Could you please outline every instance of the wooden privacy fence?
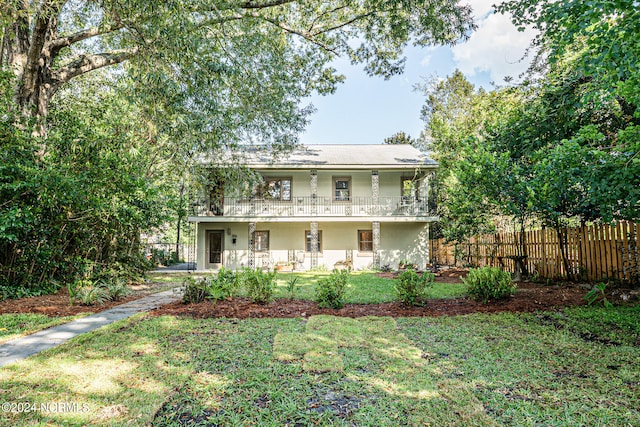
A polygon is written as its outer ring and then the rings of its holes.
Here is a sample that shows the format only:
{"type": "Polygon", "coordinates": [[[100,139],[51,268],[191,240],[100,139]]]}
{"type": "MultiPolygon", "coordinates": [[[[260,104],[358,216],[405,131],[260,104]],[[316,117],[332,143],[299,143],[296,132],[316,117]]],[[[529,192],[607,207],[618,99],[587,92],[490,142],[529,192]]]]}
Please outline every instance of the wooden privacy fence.
{"type": "MultiPolygon", "coordinates": [[[[524,262],[530,274],[536,274],[542,278],[567,278],[568,273],[564,263],[556,229],[542,229],[524,232],[524,254],[522,254],[521,232],[507,232],[473,237],[468,242],[456,244],[445,243],[443,239],[431,240],[430,251],[432,262],[443,265],[497,266],[512,272],[516,271],[514,258],[525,255],[524,262]]],[[[638,246],[638,236],[640,232],[640,222],[621,221],[613,225],[593,225],[574,228],[563,229],[562,233],[566,236],[566,250],[569,272],[571,276],[590,281],[613,279],[635,283],[640,282],[640,264],[638,246]]]]}

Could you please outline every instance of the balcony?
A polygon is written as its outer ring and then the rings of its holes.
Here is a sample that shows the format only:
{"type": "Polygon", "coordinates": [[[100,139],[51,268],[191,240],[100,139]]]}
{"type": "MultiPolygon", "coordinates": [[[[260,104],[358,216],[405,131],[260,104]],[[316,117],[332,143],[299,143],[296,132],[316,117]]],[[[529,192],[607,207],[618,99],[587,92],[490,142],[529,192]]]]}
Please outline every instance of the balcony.
{"type": "Polygon", "coordinates": [[[380,197],[375,204],[372,197],[353,197],[348,201],[336,201],[329,197],[295,197],[290,201],[269,200],[265,199],[225,198],[222,207],[217,207],[206,202],[195,203],[193,214],[197,216],[236,217],[244,218],[261,217],[373,217],[377,216],[428,217],[433,215],[429,213],[426,200],[397,196],[399,197],[380,197]]]}

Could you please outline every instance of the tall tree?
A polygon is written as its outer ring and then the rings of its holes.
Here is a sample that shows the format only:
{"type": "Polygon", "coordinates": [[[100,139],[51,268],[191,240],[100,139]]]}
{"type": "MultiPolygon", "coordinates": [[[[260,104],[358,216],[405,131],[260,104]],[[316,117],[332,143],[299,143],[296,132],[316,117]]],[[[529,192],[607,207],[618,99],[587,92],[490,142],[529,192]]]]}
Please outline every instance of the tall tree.
{"type": "Polygon", "coordinates": [[[384,144],[397,145],[403,145],[401,144],[411,145],[415,144],[416,140],[409,135],[402,131],[401,132],[397,132],[391,136],[384,139],[384,144]]]}
{"type": "Polygon", "coordinates": [[[315,90],[330,92],[339,78],[327,63],[337,55],[346,55],[355,63],[364,63],[368,73],[389,76],[402,70],[401,50],[412,38],[416,44],[453,43],[466,36],[472,27],[470,8],[449,0],[426,1],[386,0],[304,0],[200,0],[152,2],[147,0],[118,1],[114,0],[46,0],[35,2],[24,0],[7,0],[1,7],[2,43],[0,47],[0,62],[16,74],[14,99],[23,114],[37,118],[43,126],[53,96],[66,84],[78,77],[98,69],[128,62],[142,68],[141,77],[147,82],[179,85],[174,88],[182,92],[190,85],[202,89],[214,82],[214,87],[205,93],[218,108],[243,108],[258,111],[247,98],[259,102],[262,97],[285,104],[315,90]]]}

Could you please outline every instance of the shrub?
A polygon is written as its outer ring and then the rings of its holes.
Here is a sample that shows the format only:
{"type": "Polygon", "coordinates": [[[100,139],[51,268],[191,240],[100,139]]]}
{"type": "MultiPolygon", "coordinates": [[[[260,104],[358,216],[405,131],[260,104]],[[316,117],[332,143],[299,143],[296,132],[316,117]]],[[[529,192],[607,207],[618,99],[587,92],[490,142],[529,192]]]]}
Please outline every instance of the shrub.
{"type": "Polygon", "coordinates": [[[512,281],[511,274],[495,267],[484,267],[470,270],[466,278],[463,278],[463,281],[468,287],[467,293],[473,298],[484,303],[491,299],[498,299],[505,298],[511,295],[515,292],[516,286],[512,281]]]}
{"type": "Polygon", "coordinates": [[[6,285],[0,285],[0,301],[7,299],[16,299],[51,294],[55,293],[59,288],[59,284],[54,281],[45,283],[34,286],[6,285]]]}
{"type": "Polygon", "coordinates": [[[410,269],[417,269],[417,264],[407,259],[403,259],[399,261],[398,268],[399,270],[410,269]]]}
{"type": "Polygon", "coordinates": [[[286,288],[290,299],[294,299],[297,289],[297,282],[299,278],[298,276],[292,276],[287,280],[286,284],[286,288]]]}
{"type": "Polygon", "coordinates": [[[391,272],[392,270],[392,268],[390,264],[385,264],[380,267],[380,271],[383,272],[391,272]]]}
{"type": "Polygon", "coordinates": [[[601,283],[594,285],[592,289],[586,294],[584,298],[589,307],[595,303],[601,303],[604,307],[609,308],[614,306],[607,298],[606,293],[607,283],[601,283]]]}
{"type": "Polygon", "coordinates": [[[215,275],[209,275],[199,279],[191,277],[186,278],[183,282],[184,293],[183,298],[183,303],[197,303],[209,299],[216,301],[232,297],[236,294],[239,285],[238,280],[238,275],[232,271],[223,267],[215,275]]]}
{"type": "Polygon", "coordinates": [[[118,301],[123,299],[132,293],[131,288],[127,284],[126,280],[121,278],[117,278],[107,283],[100,283],[106,291],[107,296],[110,301],[118,301]]]}
{"type": "Polygon", "coordinates": [[[242,274],[242,278],[247,295],[253,302],[262,304],[267,303],[271,300],[276,284],[276,271],[269,272],[265,272],[260,269],[245,269],[242,274]]]}
{"type": "Polygon", "coordinates": [[[334,270],[328,277],[319,280],[316,289],[315,300],[320,308],[331,308],[338,309],[343,307],[346,293],[346,290],[350,274],[348,270],[334,270]]]}
{"type": "Polygon", "coordinates": [[[395,281],[394,287],[396,295],[396,299],[404,304],[418,306],[424,304],[427,297],[428,289],[433,286],[435,275],[429,272],[424,272],[421,276],[414,269],[409,269],[400,273],[395,281]]]}
{"type": "Polygon", "coordinates": [[[71,302],[77,302],[83,305],[87,305],[88,306],[102,304],[110,299],[109,298],[108,292],[105,287],[88,280],[83,280],[76,282],[72,287],[74,292],[70,293],[71,302]]]}
{"type": "Polygon", "coordinates": [[[203,301],[209,295],[210,283],[206,278],[202,279],[195,279],[192,277],[188,277],[184,279],[183,284],[184,291],[183,296],[183,302],[188,304],[191,303],[198,303],[203,301]]]}
{"type": "Polygon", "coordinates": [[[215,276],[209,278],[210,286],[209,286],[207,298],[215,301],[222,300],[235,296],[238,289],[238,278],[235,272],[229,269],[222,267],[215,276]]]}

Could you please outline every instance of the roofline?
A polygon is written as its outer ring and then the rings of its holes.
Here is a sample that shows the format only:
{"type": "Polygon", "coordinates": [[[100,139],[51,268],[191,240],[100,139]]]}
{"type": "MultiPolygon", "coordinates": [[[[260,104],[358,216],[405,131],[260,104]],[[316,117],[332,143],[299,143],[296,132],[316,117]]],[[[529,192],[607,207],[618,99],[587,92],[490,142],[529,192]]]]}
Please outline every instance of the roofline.
{"type": "Polygon", "coordinates": [[[246,167],[257,170],[262,170],[266,169],[271,170],[280,170],[284,169],[299,170],[373,170],[394,170],[433,169],[437,169],[439,165],[437,163],[419,164],[410,164],[405,166],[401,165],[377,164],[358,165],[344,164],[316,164],[318,165],[308,164],[303,165],[297,164],[288,164],[280,163],[278,164],[245,164],[246,167]]]}

